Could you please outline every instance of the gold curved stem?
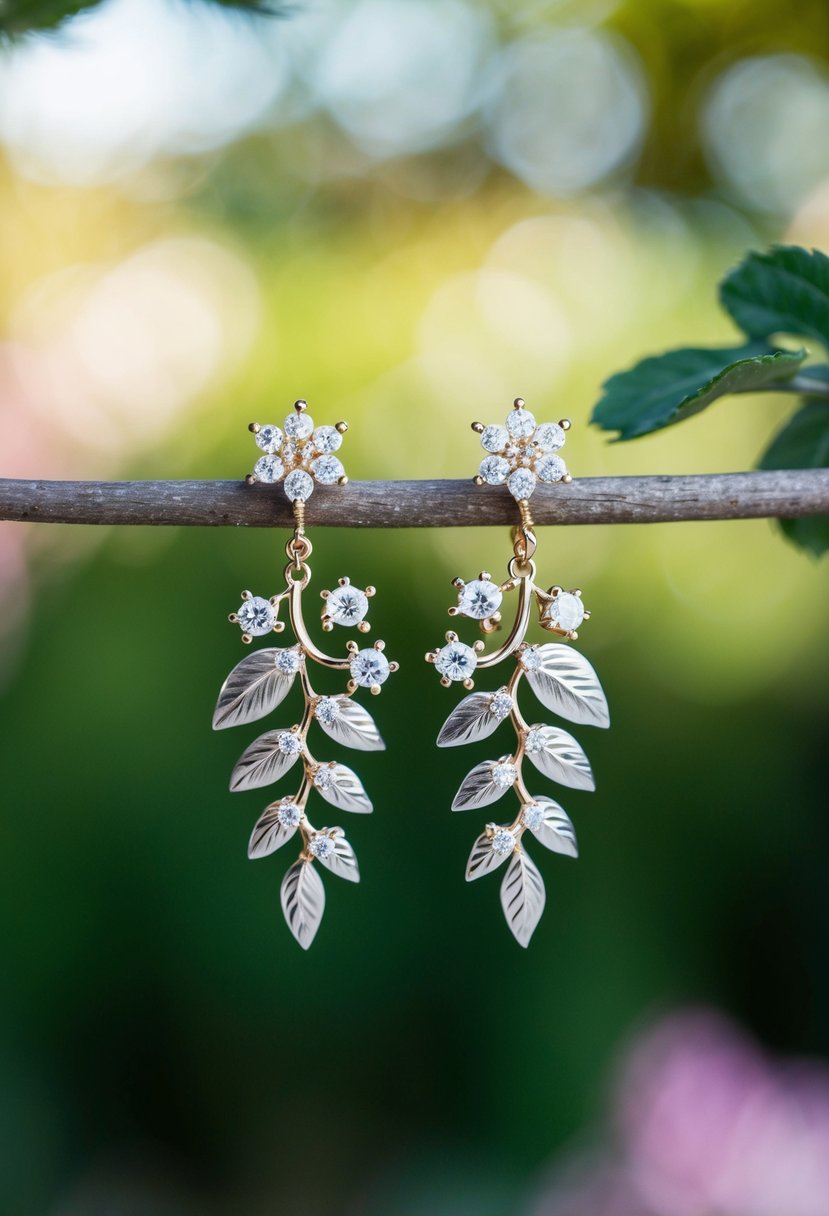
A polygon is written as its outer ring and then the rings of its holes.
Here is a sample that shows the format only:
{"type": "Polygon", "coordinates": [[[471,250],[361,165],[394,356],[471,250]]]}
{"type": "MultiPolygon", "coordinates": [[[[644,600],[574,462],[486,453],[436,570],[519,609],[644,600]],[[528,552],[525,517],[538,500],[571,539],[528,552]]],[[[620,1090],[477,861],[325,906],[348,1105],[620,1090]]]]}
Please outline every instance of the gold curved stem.
{"type": "Polygon", "coordinates": [[[519,596],[514,623],[506,640],[495,650],[478,658],[477,667],[481,669],[492,667],[515,651],[523,641],[529,625],[532,607],[532,598],[535,587],[530,572],[521,577],[518,588],[519,596]]]}
{"type": "Polygon", "coordinates": [[[289,610],[290,621],[297,640],[309,658],[329,669],[342,670],[348,670],[350,665],[350,657],[335,658],[326,654],[317,647],[309,635],[304,620],[301,603],[302,591],[308,580],[293,580],[290,587],[289,610]]]}

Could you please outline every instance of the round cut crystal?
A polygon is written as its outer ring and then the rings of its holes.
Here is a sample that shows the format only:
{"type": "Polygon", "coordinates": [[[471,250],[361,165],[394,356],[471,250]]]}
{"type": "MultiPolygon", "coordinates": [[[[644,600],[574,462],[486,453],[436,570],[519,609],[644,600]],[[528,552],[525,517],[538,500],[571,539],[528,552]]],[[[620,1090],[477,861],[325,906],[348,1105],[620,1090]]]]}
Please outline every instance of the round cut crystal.
{"type": "Polygon", "coordinates": [[[532,413],[524,408],[516,408],[511,411],[506,420],[506,427],[513,439],[527,438],[532,435],[536,427],[536,422],[532,413]]]}
{"type": "Polygon", "coordinates": [[[309,846],[309,850],[314,857],[320,860],[327,859],[334,850],[334,844],[330,837],[324,834],[317,834],[310,839],[309,846]]]}
{"type": "Polygon", "coordinates": [[[481,434],[481,445],[487,452],[494,453],[502,452],[509,442],[509,434],[504,426],[491,425],[486,427],[481,434]]]}
{"type": "Polygon", "coordinates": [[[268,424],[270,425],[261,426],[255,434],[255,442],[260,449],[269,454],[273,454],[277,452],[282,444],[283,436],[281,429],[277,426],[268,424]]]}
{"type": "Polygon", "coordinates": [[[285,441],[280,454],[286,469],[290,468],[297,463],[301,456],[300,450],[297,444],[289,441],[285,441]]]}
{"type": "Polygon", "coordinates": [[[319,483],[329,485],[336,483],[345,473],[343,465],[335,455],[326,454],[318,457],[311,462],[310,468],[314,476],[319,483]]]}
{"type": "Polygon", "coordinates": [[[300,656],[297,648],[277,649],[274,656],[274,666],[284,675],[294,675],[298,670],[300,663],[300,656]]]}
{"type": "Polygon", "coordinates": [[[284,471],[284,467],[283,463],[277,456],[271,455],[267,455],[258,459],[254,465],[253,474],[260,481],[266,483],[273,483],[277,482],[282,478],[284,471]]]}
{"type": "Polygon", "coordinates": [[[545,611],[545,615],[560,629],[567,632],[577,629],[583,623],[585,611],[581,599],[573,593],[567,592],[561,592],[550,601],[545,611]]]}
{"type": "Polygon", "coordinates": [[[522,822],[530,831],[536,831],[542,825],[544,817],[543,808],[538,804],[534,803],[524,806],[522,813],[522,822]]]}
{"type": "Polygon", "coordinates": [[[386,681],[390,672],[389,662],[383,653],[373,648],[368,648],[360,651],[353,655],[350,661],[350,674],[355,683],[361,687],[368,688],[380,685],[386,681]]]}
{"type": "Polygon", "coordinates": [[[566,465],[561,458],[553,454],[544,454],[537,459],[534,466],[537,477],[543,482],[552,483],[560,481],[567,473],[566,465]]]}
{"type": "Polygon", "coordinates": [[[287,799],[280,802],[277,812],[277,819],[282,826],[288,828],[296,828],[300,822],[301,814],[299,807],[291,800],[287,799]]]}
{"type": "Polygon", "coordinates": [[[536,486],[536,477],[530,469],[521,467],[511,474],[507,483],[508,489],[517,501],[529,499],[536,486]]]}
{"type": "Polygon", "coordinates": [[[434,664],[441,676],[452,681],[463,681],[471,677],[477,667],[477,656],[473,648],[459,641],[455,641],[448,644],[438,651],[434,664]]]}
{"type": "Polygon", "coordinates": [[[465,616],[478,620],[483,620],[492,616],[499,608],[502,601],[502,594],[498,586],[490,580],[477,579],[466,583],[460,592],[458,599],[459,611],[465,616]]]}
{"type": "Polygon", "coordinates": [[[343,626],[351,626],[356,625],[364,619],[368,612],[369,606],[368,598],[361,589],[348,585],[334,588],[327,597],[324,613],[333,623],[343,626]]]}
{"type": "Polygon", "coordinates": [[[314,772],[313,779],[315,787],[321,790],[326,790],[330,789],[334,782],[334,772],[332,767],[327,765],[318,767],[314,772]]]}
{"type": "Polygon", "coordinates": [[[277,740],[277,748],[285,755],[298,755],[302,749],[302,742],[298,735],[289,731],[284,731],[279,733],[277,740]]]}
{"type": "Polygon", "coordinates": [[[538,426],[532,436],[533,441],[540,450],[549,452],[556,451],[564,445],[566,438],[566,434],[563,428],[557,423],[543,423],[538,426]]]}
{"type": "Polygon", "coordinates": [[[285,434],[294,439],[305,439],[310,435],[314,429],[314,425],[313,420],[310,415],[304,412],[296,412],[286,417],[284,424],[284,428],[285,434]]]}
{"type": "Polygon", "coordinates": [[[545,742],[543,728],[539,727],[533,727],[528,731],[525,742],[525,750],[529,753],[536,753],[545,750],[545,742]]]}
{"type": "Polygon", "coordinates": [[[492,772],[492,780],[495,785],[502,789],[506,789],[513,785],[517,778],[517,770],[515,765],[507,761],[503,761],[493,765],[492,772]]]}
{"type": "Polygon", "coordinates": [[[257,596],[246,600],[242,603],[236,614],[240,626],[243,632],[252,636],[264,636],[272,630],[276,617],[275,609],[268,600],[257,596]]]}
{"type": "Polygon", "coordinates": [[[304,501],[308,499],[313,491],[313,480],[309,473],[300,469],[295,469],[285,478],[284,485],[286,494],[291,501],[304,501]]]}
{"type": "Polygon", "coordinates": [[[516,843],[515,837],[512,832],[505,828],[498,828],[493,834],[490,841],[493,852],[502,857],[508,855],[514,851],[516,843]]]}
{"type": "Polygon", "coordinates": [[[510,463],[505,459],[498,456],[490,456],[483,459],[479,468],[479,476],[489,485],[499,485],[503,484],[510,472],[510,463]]]}
{"type": "Polygon", "coordinates": [[[329,426],[320,426],[314,431],[313,440],[314,450],[321,454],[326,454],[335,452],[341,447],[343,440],[343,436],[335,427],[329,426]]]}
{"type": "Polygon", "coordinates": [[[520,655],[520,662],[526,671],[535,671],[539,669],[542,663],[542,656],[537,646],[531,646],[525,648],[520,655]]]}
{"type": "Polygon", "coordinates": [[[502,721],[508,717],[512,711],[513,705],[513,701],[506,688],[502,688],[495,693],[490,702],[489,711],[498,721],[502,721]]]}
{"type": "Polygon", "coordinates": [[[330,725],[340,716],[340,709],[338,701],[333,697],[326,696],[320,698],[316,703],[314,710],[314,715],[318,721],[324,725],[330,725]]]}

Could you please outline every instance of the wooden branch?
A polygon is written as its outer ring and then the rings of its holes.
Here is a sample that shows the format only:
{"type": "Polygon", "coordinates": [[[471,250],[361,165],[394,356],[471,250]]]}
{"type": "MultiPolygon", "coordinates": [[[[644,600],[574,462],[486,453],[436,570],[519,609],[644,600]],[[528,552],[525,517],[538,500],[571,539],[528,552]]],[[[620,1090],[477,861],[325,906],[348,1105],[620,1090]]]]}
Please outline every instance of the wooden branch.
{"type": "MultiPolygon", "coordinates": [[[[772,517],[789,518],[829,513],[829,468],[708,475],[580,478],[568,484],[538,487],[532,499],[532,514],[538,524],[652,523],[670,521],[772,517]]],[[[0,520],[105,525],[290,527],[293,522],[292,509],[280,485],[248,485],[240,481],[53,482],[0,479],[0,520]]],[[[308,526],[397,528],[505,525],[515,523],[519,512],[505,488],[477,487],[470,481],[353,482],[344,487],[317,487],[306,508],[308,526]]]]}

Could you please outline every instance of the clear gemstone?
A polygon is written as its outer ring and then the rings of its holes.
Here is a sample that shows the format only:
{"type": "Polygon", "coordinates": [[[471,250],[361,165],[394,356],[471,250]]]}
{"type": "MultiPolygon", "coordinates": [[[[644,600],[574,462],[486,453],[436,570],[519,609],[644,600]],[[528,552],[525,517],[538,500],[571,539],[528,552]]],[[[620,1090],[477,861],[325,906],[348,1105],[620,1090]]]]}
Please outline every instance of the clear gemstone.
{"type": "Polygon", "coordinates": [[[530,729],[526,736],[525,745],[525,750],[529,753],[536,753],[544,750],[545,744],[543,728],[535,727],[530,729]]]}
{"type": "Polygon", "coordinates": [[[479,476],[489,485],[502,485],[510,472],[510,466],[507,460],[498,456],[490,456],[483,459],[479,468],[479,476]]]}
{"type": "Polygon", "coordinates": [[[368,612],[369,604],[368,599],[363,591],[358,588],[347,585],[333,589],[326,599],[325,614],[333,623],[344,626],[351,626],[356,625],[365,618],[368,612]]]}
{"type": "Polygon", "coordinates": [[[466,616],[478,620],[483,620],[492,616],[500,607],[502,600],[502,593],[496,584],[489,580],[478,579],[468,582],[462,589],[458,598],[458,606],[461,613],[466,616]]]}
{"type": "Polygon", "coordinates": [[[542,661],[542,656],[537,646],[532,646],[524,649],[520,656],[520,661],[525,670],[530,671],[536,671],[541,667],[542,661]]]}
{"type": "Polygon", "coordinates": [[[517,778],[517,770],[515,765],[510,762],[502,762],[493,765],[492,771],[492,780],[495,785],[502,789],[506,789],[513,785],[517,778]]]}
{"type": "Polygon", "coordinates": [[[291,501],[306,501],[313,491],[313,480],[309,473],[297,468],[285,477],[284,486],[286,494],[291,501]]]}
{"type": "Polygon", "coordinates": [[[286,755],[296,755],[300,753],[302,749],[302,741],[297,734],[289,731],[282,731],[277,738],[277,746],[280,752],[286,755]]]}
{"type": "Polygon", "coordinates": [[[536,831],[543,823],[544,815],[543,807],[535,803],[524,806],[522,813],[522,824],[532,831],[536,831]]]}
{"type": "Polygon", "coordinates": [[[360,687],[369,688],[384,683],[390,673],[389,663],[384,654],[373,648],[368,648],[355,653],[350,660],[350,673],[352,678],[360,687]]]}
{"type": "Polygon", "coordinates": [[[497,453],[502,452],[509,442],[509,434],[504,426],[490,425],[485,428],[481,434],[481,446],[487,451],[491,453],[497,453]]]}
{"type": "Polygon", "coordinates": [[[327,454],[318,457],[311,462],[310,469],[317,481],[322,484],[330,485],[335,483],[346,474],[344,468],[338,457],[327,454]]]}
{"type": "Polygon", "coordinates": [[[313,444],[314,450],[321,454],[326,454],[335,452],[341,447],[343,440],[343,436],[335,427],[329,426],[321,426],[316,428],[313,437],[313,444]]]}
{"type": "Polygon", "coordinates": [[[332,767],[328,766],[320,766],[315,771],[313,775],[313,780],[315,787],[321,790],[327,790],[334,784],[334,772],[332,767]]]}
{"type": "Polygon", "coordinates": [[[456,641],[448,644],[441,649],[436,656],[434,665],[439,673],[444,677],[452,681],[463,681],[472,676],[477,666],[477,656],[473,648],[461,642],[456,641]]]}
{"type": "Polygon", "coordinates": [[[312,837],[309,843],[309,850],[314,857],[321,860],[328,858],[334,850],[334,844],[330,837],[324,834],[320,834],[312,837]]]}
{"type": "Polygon", "coordinates": [[[498,828],[493,834],[490,841],[493,852],[501,856],[506,856],[514,851],[516,843],[515,836],[508,829],[502,828],[498,828]]]}
{"type": "Polygon", "coordinates": [[[275,454],[279,449],[283,440],[283,432],[278,426],[270,425],[261,426],[255,434],[255,441],[258,447],[263,451],[269,454],[275,454]]]}
{"type": "Polygon", "coordinates": [[[516,408],[511,411],[506,420],[506,426],[509,433],[514,439],[527,438],[532,435],[536,427],[536,420],[531,412],[522,408],[516,408]]]}
{"type": "Polygon", "coordinates": [[[330,725],[340,716],[340,707],[335,697],[321,697],[316,703],[314,710],[314,715],[318,721],[325,725],[330,725]]]}
{"type": "Polygon", "coordinates": [[[543,451],[556,451],[564,445],[566,438],[566,433],[558,423],[543,423],[537,427],[532,437],[534,443],[543,451]]]}
{"type": "Polygon", "coordinates": [[[274,665],[283,675],[292,675],[296,673],[300,664],[300,658],[298,650],[294,647],[289,649],[278,649],[275,654],[274,659],[274,665]]]}
{"type": "Polygon", "coordinates": [[[277,482],[282,478],[284,471],[284,466],[282,461],[276,456],[270,455],[266,455],[257,460],[254,466],[253,472],[255,477],[260,481],[266,483],[273,483],[277,482]]]}
{"type": "Polygon", "coordinates": [[[237,612],[238,622],[243,632],[252,636],[264,636],[272,630],[276,617],[276,611],[269,601],[261,597],[252,597],[243,602],[237,612]]]}
{"type": "Polygon", "coordinates": [[[536,475],[542,482],[551,483],[560,481],[567,473],[566,465],[561,458],[553,454],[544,454],[537,459],[534,466],[536,475]]]}
{"type": "Polygon", "coordinates": [[[512,711],[513,706],[513,702],[511,697],[504,687],[495,693],[492,698],[489,707],[489,712],[501,722],[508,717],[512,711]]]}
{"type": "Polygon", "coordinates": [[[297,461],[300,456],[300,450],[297,444],[290,442],[285,442],[281,450],[281,457],[286,468],[292,467],[297,461]]]}
{"type": "Polygon", "coordinates": [[[560,592],[553,600],[549,602],[545,610],[545,616],[549,619],[559,628],[568,632],[578,628],[583,621],[585,611],[581,598],[570,592],[560,592]]]}
{"type": "Polygon", "coordinates": [[[300,413],[296,412],[286,417],[284,424],[284,428],[285,434],[295,439],[304,439],[311,435],[314,428],[313,420],[310,415],[304,412],[300,413]]]}
{"type": "Polygon", "coordinates": [[[536,476],[527,468],[519,468],[510,475],[507,485],[510,492],[516,500],[525,500],[530,498],[536,486],[536,476]]]}
{"type": "Polygon", "coordinates": [[[277,813],[277,818],[279,822],[283,827],[294,828],[299,824],[301,816],[300,810],[295,803],[290,800],[283,800],[279,805],[277,813]]]}

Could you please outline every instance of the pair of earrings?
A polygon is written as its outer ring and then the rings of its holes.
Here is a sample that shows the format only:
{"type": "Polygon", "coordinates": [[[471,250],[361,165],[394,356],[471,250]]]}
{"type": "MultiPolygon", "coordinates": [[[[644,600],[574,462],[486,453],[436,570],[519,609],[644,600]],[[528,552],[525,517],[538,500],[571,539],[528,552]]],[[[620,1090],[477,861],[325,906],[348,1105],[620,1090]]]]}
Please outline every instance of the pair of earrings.
{"type": "MultiPolygon", "coordinates": [[[[501,886],[501,903],[509,927],[520,945],[527,946],[545,906],[544,882],[524,843],[527,833],[553,852],[577,856],[574,826],[564,809],[550,797],[531,794],[525,781],[524,759],[560,786],[586,790],[595,789],[590,763],[578,742],[560,726],[527,723],[516,697],[523,680],[547,709],[571,723],[608,727],[608,707],[596,674],[586,659],[565,642],[530,645],[525,640],[535,604],[542,628],[571,642],[588,614],[577,591],[536,585],[536,538],[529,502],[538,482],[571,481],[559,453],[570,422],[539,424],[518,397],[503,427],[472,423],[485,452],[475,483],[507,487],[520,512],[505,582],[497,583],[486,571],[468,583],[456,578],[457,604],[449,609],[450,616],[474,619],[485,637],[500,629],[504,597],[515,595],[515,618],[504,643],[487,654],[481,638],[469,646],[450,630],[443,646],[425,655],[447,687],[459,682],[469,693],[448,716],[437,738],[438,747],[453,747],[483,740],[509,720],[516,738],[512,752],[476,765],[463,780],[451,806],[454,812],[489,806],[512,789],[518,798],[517,812],[508,824],[489,823],[474,843],[465,875],[471,881],[508,863],[501,886]],[[516,663],[508,680],[493,692],[472,692],[475,673],[511,659],[516,663]]],[[[338,456],[347,424],[315,427],[304,401],[298,401],[282,426],[250,424],[261,454],[247,482],[282,483],[294,511],[295,529],[286,544],[285,588],[268,599],[243,591],[241,607],[228,618],[242,629],[242,642],[284,631],[283,604],[296,641],[287,647],[258,649],[235,666],[220,691],[212,723],[215,730],[259,720],[278,707],[298,680],[305,705],[299,723],[267,731],[248,746],[231,772],[231,791],[255,790],[279,781],[294,765],[302,765],[298,792],[269,803],[255,824],[248,847],[249,858],[266,857],[298,835],[302,846],[281,885],[281,906],[289,928],[303,949],[310,947],[324,914],[325,894],[319,867],[351,882],[360,881],[356,854],[341,827],[313,827],[307,809],[312,792],[341,812],[369,813],[373,806],[356,772],[338,761],[317,759],[308,746],[312,722],[338,744],[367,752],[385,747],[370,713],[353,698],[360,689],[376,694],[399,665],[386,659],[381,639],[366,647],[350,639],[341,658],[322,651],[309,635],[303,613],[303,594],[311,581],[311,543],[305,531],[306,503],[316,484],[345,485],[348,477],[338,456]],[[311,664],[348,674],[345,693],[319,695],[310,679],[311,664]]],[[[374,587],[359,589],[342,577],[335,588],[322,591],[321,627],[325,633],[344,626],[368,633],[367,614],[374,587]]]]}

